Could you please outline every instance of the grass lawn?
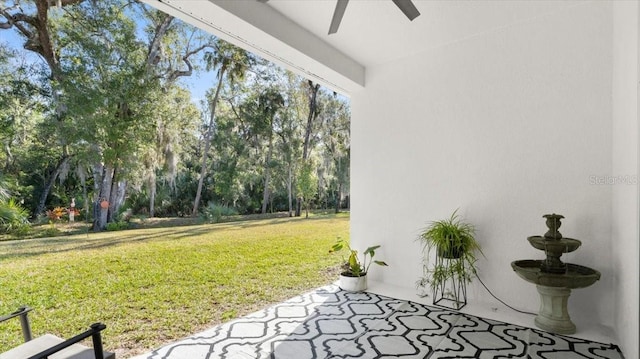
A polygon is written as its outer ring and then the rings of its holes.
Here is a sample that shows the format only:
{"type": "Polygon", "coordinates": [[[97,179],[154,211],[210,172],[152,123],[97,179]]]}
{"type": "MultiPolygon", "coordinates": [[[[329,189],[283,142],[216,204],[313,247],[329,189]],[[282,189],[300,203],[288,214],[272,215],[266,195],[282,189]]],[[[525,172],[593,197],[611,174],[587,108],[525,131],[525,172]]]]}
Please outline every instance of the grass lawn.
{"type": "MultiPolygon", "coordinates": [[[[24,304],[35,308],[30,315],[34,336],[48,332],[67,338],[86,330],[90,324],[100,321],[108,325],[103,336],[106,351],[116,351],[118,358],[127,358],[195,333],[216,324],[235,318],[337,279],[338,267],[342,257],[328,254],[328,250],[338,237],[349,238],[349,214],[339,214],[300,218],[271,219],[165,228],[152,228],[17,241],[0,242],[0,315],[7,314],[24,304]]],[[[19,321],[15,319],[0,325],[0,353],[22,342],[19,321]]]]}

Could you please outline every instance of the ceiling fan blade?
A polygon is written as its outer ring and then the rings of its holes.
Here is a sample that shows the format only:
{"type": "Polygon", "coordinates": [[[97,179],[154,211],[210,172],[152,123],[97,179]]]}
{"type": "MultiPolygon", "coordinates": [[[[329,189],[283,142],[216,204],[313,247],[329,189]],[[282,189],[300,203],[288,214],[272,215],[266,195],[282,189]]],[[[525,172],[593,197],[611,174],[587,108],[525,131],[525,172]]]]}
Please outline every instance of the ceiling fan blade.
{"type": "Polygon", "coordinates": [[[337,0],[337,1],[330,27],[328,34],[332,34],[336,33],[338,29],[343,16],[347,5],[349,0],[337,0]]]}
{"type": "Polygon", "coordinates": [[[420,15],[420,13],[412,2],[411,0],[392,0],[396,5],[411,21],[413,20],[420,15]]]}

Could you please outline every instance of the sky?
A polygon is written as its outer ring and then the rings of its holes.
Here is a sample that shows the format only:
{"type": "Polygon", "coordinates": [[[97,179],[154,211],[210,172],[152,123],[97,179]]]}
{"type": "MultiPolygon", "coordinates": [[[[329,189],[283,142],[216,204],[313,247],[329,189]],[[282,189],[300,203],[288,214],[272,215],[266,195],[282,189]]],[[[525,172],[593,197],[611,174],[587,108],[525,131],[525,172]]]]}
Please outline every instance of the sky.
{"type": "MultiPolygon", "coordinates": [[[[8,30],[0,30],[0,44],[6,44],[12,48],[21,49],[23,41],[16,33],[12,28],[8,30]]],[[[31,52],[28,52],[27,56],[31,61],[31,59],[35,60],[39,58],[39,57],[31,52]]]]}

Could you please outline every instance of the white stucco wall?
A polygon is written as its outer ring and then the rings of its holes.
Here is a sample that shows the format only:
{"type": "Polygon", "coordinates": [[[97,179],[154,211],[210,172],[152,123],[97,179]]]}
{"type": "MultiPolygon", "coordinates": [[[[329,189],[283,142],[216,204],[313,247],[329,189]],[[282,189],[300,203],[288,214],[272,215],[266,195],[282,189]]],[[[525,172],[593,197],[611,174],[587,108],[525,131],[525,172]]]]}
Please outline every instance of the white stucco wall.
{"type": "Polygon", "coordinates": [[[612,176],[624,179],[612,186],[612,228],[611,237],[613,253],[612,260],[614,267],[614,284],[616,296],[615,307],[615,323],[621,346],[628,358],[640,358],[638,319],[639,315],[638,246],[639,237],[638,224],[639,215],[638,206],[638,140],[640,136],[638,124],[638,72],[639,26],[640,8],[637,2],[615,2],[613,6],[614,25],[613,30],[613,86],[612,90],[613,112],[612,176]]]}
{"type": "MultiPolygon", "coordinates": [[[[379,256],[390,264],[389,268],[372,270],[373,279],[411,288],[421,272],[420,246],[414,238],[429,221],[448,217],[458,206],[462,215],[477,227],[477,236],[488,259],[479,260],[480,275],[487,285],[501,298],[519,308],[537,312],[539,301],[535,287],[519,278],[511,269],[510,262],[517,259],[543,259],[543,254],[530,246],[525,237],[545,233],[543,214],[554,212],[566,216],[560,231],[566,236],[582,240],[584,245],[578,251],[563,257],[566,261],[593,267],[602,273],[602,279],[590,288],[575,290],[570,300],[570,314],[579,327],[591,323],[613,326],[615,296],[613,289],[616,267],[612,262],[611,227],[612,187],[592,183],[612,173],[612,53],[612,10],[609,2],[588,2],[494,31],[480,34],[431,51],[380,66],[367,68],[366,91],[352,93],[352,244],[360,249],[373,244],[382,244],[379,256]]],[[[488,294],[475,282],[468,293],[471,301],[488,300],[488,294]]]]}

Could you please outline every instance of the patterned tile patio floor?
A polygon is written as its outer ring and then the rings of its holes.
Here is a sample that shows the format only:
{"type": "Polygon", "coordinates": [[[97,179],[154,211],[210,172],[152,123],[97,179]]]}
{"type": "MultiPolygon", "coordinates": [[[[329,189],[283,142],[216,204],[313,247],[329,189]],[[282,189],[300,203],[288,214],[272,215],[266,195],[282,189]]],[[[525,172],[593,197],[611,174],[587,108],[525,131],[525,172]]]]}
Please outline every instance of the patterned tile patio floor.
{"type": "Polygon", "coordinates": [[[527,358],[561,359],[594,358],[619,359],[623,357],[616,345],[600,343],[551,333],[444,309],[370,293],[351,293],[342,291],[334,284],[299,296],[234,321],[223,324],[175,343],[163,347],[133,359],[247,359],[384,358],[527,358]]]}

